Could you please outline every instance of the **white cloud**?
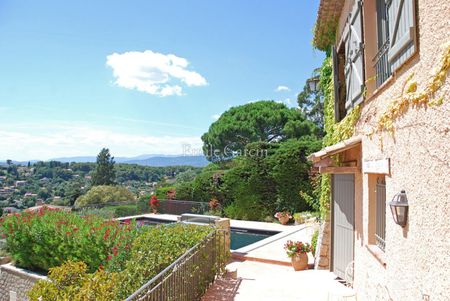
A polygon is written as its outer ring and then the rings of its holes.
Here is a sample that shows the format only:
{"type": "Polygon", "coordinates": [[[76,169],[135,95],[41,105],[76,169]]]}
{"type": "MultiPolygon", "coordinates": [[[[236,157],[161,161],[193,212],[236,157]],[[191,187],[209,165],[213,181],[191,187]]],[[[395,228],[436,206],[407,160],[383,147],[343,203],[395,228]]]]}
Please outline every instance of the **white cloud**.
{"type": "Polygon", "coordinates": [[[292,100],[289,98],[285,98],[287,99],[281,100],[276,101],[277,103],[284,104],[287,106],[290,106],[292,104],[292,100]]]}
{"type": "Polygon", "coordinates": [[[215,114],[211,116],[212,119],[216,121],[217,120],[219,119],[221,115],[219,114],[215,114]]]}
{"type": "Polygon", "coordinates": [[[2,141],[0,148],[0,159],[30,160],[35,159],[47,160],[52,158],[74,156],[96,155],[102,147],[108,147],[114,156],[134,156],[142,154],[160,153],[161,154],[183,154],[183,145],[188,144],[195,148],[201,148],[202,144],[200,137],[192,136],[157,136],[137,134],[130,134],[97,127],[93,127],[84,125],[62,125],[58,126],[52,125],[47,126],[45,125],[38,126],[28,125],[19,126],[0,128],[0,141],[2,141]]]}
{"type": "Polygon", "coordinates": [[[106,64],[112,68],[115,79],[115,84],[121,87],[129,89],[133,89],[153,95],[157,95],[162,97],[173,95],[183,95],[183,89],[181,85],[190,86],[202,86],[207,85],[206,79],[198,73],[187,69],[189,62],[184,58],[179,57],[172,54],[163,54],[147,50],[142,52],[133,51],[120,54],[116,53],[107,56],[107,60],[106,64]]]}
{"type": "Polygon", "coordinates": [[[276,91],[277,92],[290,91],[290,88],[286,86],[280,85],[276,88],[275,92],[276,91]]]}

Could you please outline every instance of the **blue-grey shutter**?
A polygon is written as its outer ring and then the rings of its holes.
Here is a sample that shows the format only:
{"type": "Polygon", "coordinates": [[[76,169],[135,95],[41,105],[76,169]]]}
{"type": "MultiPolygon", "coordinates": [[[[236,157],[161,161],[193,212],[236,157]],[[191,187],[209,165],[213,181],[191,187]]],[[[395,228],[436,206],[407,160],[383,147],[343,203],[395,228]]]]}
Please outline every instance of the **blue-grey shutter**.
{"type": "Polygon", "coordinates": [[[415,0],[386,0],[386,4],[389,23],[389,30],[390,48],[388,54],[388,58],[391,64],[392,71],[394,71],[400,67],[403,63],[415,53],[417,47],[416,42],[415,6],[415,0]]]}
{"type": "Polygon", "coordinates": [[[339,84],[340,86],[339,79],[339,61],[337,51],[335,46],[333,46],[332,49],[333,72],[334,95],[334,99],[335,103],[334,102],[335,114],[335,120],[336,122],[341,120],[340,112],[339,107],[340,93],[339,84]]]}
{"type": "Polygon", "coordinates": [[[347,111],[363,101],[365,83],[364,76],[364,49],[363,38],[362,15],[362,1],[356,1],[348,17],[346,26],[343,34],[345,46],[345,68],[344,68],[346,84],[346,100],[345,107],[347,111]]]}

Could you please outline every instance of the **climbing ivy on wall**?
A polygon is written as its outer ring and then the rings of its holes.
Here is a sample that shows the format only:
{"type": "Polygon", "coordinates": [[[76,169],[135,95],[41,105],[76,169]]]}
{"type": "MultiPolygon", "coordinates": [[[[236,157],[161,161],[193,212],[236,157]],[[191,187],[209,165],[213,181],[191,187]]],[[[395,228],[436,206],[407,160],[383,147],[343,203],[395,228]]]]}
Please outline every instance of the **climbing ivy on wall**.
{"type": "MultiPolygon", "coordinates": [[[[411,74],[404,83],[401,95],[390,102],[386,111],[379,117],[377,125],[372,132],[368,133],[369,136],[386,131],[391,134],[394,134],[394,122],[411,108],[422,106],[438,106],[443,104],[444,100],[444,95],[438,98],[434,98],[434,94],[443,86],[450,68],[450,41],[443,45],[444,50],[441,59],[433,75],[422,90],[418,91],[418,83],[413,79],[414,73],[411,74]]],[[[360,106],[356,106],[342,121],[336,123],[334,117],[334,90],[332,60],[328,52],[327,56],[322,65],[320,75],[320,87],[323,91],[324,97],[324,126],[326,134],[323,140],[323,147],[332,145],[344,140],[353,137],[355,130],[355,126],[360,117],[360,106]]],[[[321,181],[320,208],[323,217],[326,217],[329,213],[331,197],[331,178],[329,174],[323,174],[321,181]]]]}
{"type": "Polygon", "coordinates": [[[444,96],[434,99],[434,93],[442,87],[445,81],[447,74],[450,69],[450,42],[447,42],[444,46],[444,50],[440,62],[433,75],[426,85],[424,89],[417,91],[417,82],[413,79],[414,73],[410,74],[404,84],[401,95],[397,98],[391,101],[387,109],[380,117],[376,129],[368,134],[371,136],[376,132],[380,133],[384,130],[391,134],[394,134],[394,121],[413,107],[424,106],[438,106],[443,104],[444,96]]]}
{"type": "MultiPolygon", "coordinates": [[[[322,65],[320,73],[320,82],[319,86],[322,90],[324,95],[324,127],[326,134],[323,140],[323,145],[324,147],[332,145],[344,140],[352,137],[354,133],[356,124],[360,116],[360,106],[356,106],[345,118],[338,123],[335,122],[334,100],[333,64],[331,56],[328,54],[322,65]]],[[[331,197],[331,176],[328,174],[323,174],[321,182],[320,205],[320,209],[322,217],[326,217],[329,213],[331,197]]]]}

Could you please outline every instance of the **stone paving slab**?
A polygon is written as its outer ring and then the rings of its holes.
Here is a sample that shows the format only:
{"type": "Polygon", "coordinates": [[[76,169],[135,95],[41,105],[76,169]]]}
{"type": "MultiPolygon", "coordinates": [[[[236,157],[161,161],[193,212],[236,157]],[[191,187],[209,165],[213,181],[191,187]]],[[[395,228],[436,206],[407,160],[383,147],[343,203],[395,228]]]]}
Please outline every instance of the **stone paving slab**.
{"type": "Polygon", "coordinates": [[[335,280],[335,275],[329,271],[321,270],[316,270],[294,271],[292,267],[288,267],[248,261],[242,262],[234,262],[228,265],[227,270],[237,270],[236,278],[230,273],[224,277],[217,280],[210,288],[200,301],[263,301],[267,300],[286,301],[324,301],[328,300],[329,292],[344,289],[346,288],[335,280]]]}
{"type": "MultiPolygon", "coordinates": [[[[246,247],[234,251],[233,254],[234,258],[240,259],[244,259],[262,262],[275,263],[285,265],[290,265],[290,258],[285,254],[284,245],[288,240],[305,242],[310,243],[315,229],[318,229],[318,225],[301,225],[291,229],[290,229],[246,247]]],[[[308,261],[312,266],[314,263],[314,259],[312,255],[308,253],[308,261]]]]}

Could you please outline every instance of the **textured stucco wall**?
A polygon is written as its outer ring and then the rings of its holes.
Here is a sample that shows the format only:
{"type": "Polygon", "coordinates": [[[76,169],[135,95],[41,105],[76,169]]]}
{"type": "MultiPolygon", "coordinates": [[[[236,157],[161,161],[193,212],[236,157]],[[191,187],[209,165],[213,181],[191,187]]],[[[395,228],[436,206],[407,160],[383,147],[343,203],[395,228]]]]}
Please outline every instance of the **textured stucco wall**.
{"type": "Polygon", "coordinates": [[[41,279],[47,279],[45,277],[32,273],[26,271],[15,267],[9,264],[4,265],[0,266],[0,301],[10,301],[10,293],[11,291],[16,293],[16,301],[23,301],[28,300],[27,293],[33,286],[35,282],[41,279]]]}
{"type": "Polygon", "coordinates": [[[408,76],[413,73],[419,90],[423,89],[440,62],[443,44],[450,41],[450,1],[432,0],[418,0],[418,17],[419,53],[397,72],[392,80],[375,96],[368,95],[368,100],[363,104],[361,117],[357,125],[357,134],[365,135],[362,142],[362,161],[391,158],[391,175],[386,176],[386,198],[388,203],[402,188],[406,190],[410,205],[408,226],[402,228],[394,223],[388,205],[386,209],[386,233],[385,268],[367,248],[370,234],[368,228],[369,214],[369,178],[367,174],[362,175],[362,185],[356,184],[356,194],[362,195],[361,205],[356,202],[355,218],[361,215],[362,223],[356,224],[355,239],[355,288],[363,300],[389,300],[402,301],[425,300],[449,300],[450,292],[450,100],[450,80],[448,76],[444,85],[433,97],[444,96],[444,104],[437,107],[412,107],[395,122],[395,136],[383,132],[381,144],[377,134],[370,138],[366,135],[376,126],[378,119],[391,101],[401,95],[401,91],[408,76]]]}

